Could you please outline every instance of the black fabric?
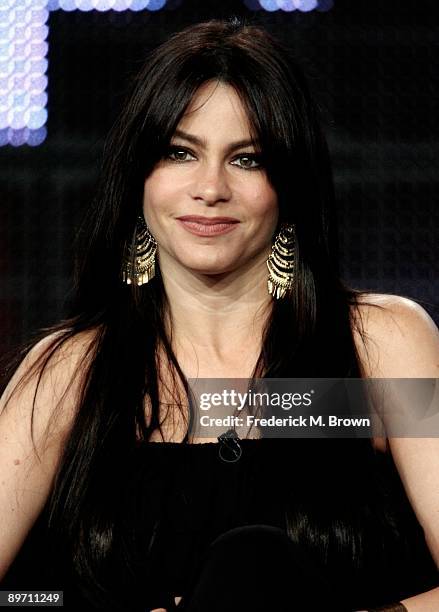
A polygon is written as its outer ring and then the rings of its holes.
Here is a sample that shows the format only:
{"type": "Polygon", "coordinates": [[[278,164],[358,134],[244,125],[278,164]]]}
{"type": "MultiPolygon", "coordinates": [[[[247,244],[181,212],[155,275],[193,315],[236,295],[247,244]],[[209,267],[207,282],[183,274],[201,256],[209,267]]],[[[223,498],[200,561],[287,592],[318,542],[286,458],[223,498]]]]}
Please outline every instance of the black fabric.
{"type": "Polygon", "coordinates": [[[340,612],[348,611],[327,580],[323,568],[319,568],[306,549],[292,542],[282,529],[265,525],[253,525],[232,529],[218,537],[211,545],[200,567],[200,572],[188,594],[180,603],[176,609],[182,612],[240,612],[245,609],[254,612],[265,612],[270,609],[279,612],[287,612],[309,610],[336,610],[340,612]]]}
{"type": "MultiPolygon", "coordinates": [[[[106,594],[101,603],[88,604],[78,587],[75,576],[64,569],[70,565],[71,552],[63,549],[56,558],[49,554],[45,539],[45,514],[40,518],[3,584],[25,589],[47,587],[63,589],[66,609],[148,610],[154,607],[170,607],[174,596],[183,596],[187,602],[207,565],[212,543],[232,529],[254,525],[275,527],[287,535],[292,547],[289,554],[293,568],[301,567],[304,554],[318,585],[324,581],[328,586],[328,597],[347,609],[358,610],[396,601],[439,585],[439,575],[425,542],[423,532],[408,501],[391,457],[375,451],[367,439],[264,439],[241,441],[242,455],[236,463],[225,463],[218,455],[218,444],[140,443],[128,460],[129,469],[123,483],[117,484],[121,510],[116,522],[114,542],[104,577],[106,594]]],[[[256,584],[261,584],[268,561],[255,554],[258,546],[245,536],[237,554],[224,576],[224,593],[231,579],[238,579],[242,572],[256,584]]],[[[272,576],[265,584],[267,596],[275,596],[280,586],[271,583],[272,576]]]]}

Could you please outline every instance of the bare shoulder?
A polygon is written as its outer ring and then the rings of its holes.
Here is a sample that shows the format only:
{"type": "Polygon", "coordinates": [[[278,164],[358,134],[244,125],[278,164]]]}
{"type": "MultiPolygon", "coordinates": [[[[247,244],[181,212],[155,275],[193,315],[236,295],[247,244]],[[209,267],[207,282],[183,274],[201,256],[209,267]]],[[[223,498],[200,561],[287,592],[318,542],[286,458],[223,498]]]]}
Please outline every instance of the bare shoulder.
{"type": "Polygon", "coordinates": [[[36,344],[32,348],[25,356],[11,379],[0,399],[0,413],[5,419],[8,414],[15,412],[17,416],[22,417],[33,411],[37,423],[47,422],[52,415],[56,406],[63,405],[64,409],[59,411],[60,417],[59,425],[63,420],[67,423],[73,415],[74,399],[82,382],[82,374],[85,370],[97,333],[94,329],[76,334],[71,337],[66,336],[64,331],[54,333],[45,337],[36,344]]]}
{"type": "MultiPolygon", "coordinates": [[[[392,295],[367,295],[355,314],[361,320],[365,334],[365,339],[363,343],[359,330],[355,332],[358,351],[362,358],[362,362],[368,376],[392,378],[439,378],[439,332],[436,325],[424,308],[412,300],[392,295]]],[[[423,529],[431,553],[439,567],[439,490],[437,476],[439,472],[439,439],[433,433],[437,427],[435,404],[433,398],[431,406],[433,410],[426,420],[432,432],[432,437],[388,437],[388,446],[411,504],[423,529]]],[[[400,405],[401,415],[405,414],[410,419],[413,407],[411,401],[405,402],[404,397],[395,396],[400,405]]],[[[387,450],[381,437],[376,446],[381,450],[387,450]]]]}
{"type": "Polygon", "coordinates": [[[423,307],[414,301],[397,295],[369,294],[360,298],[358,308],[353,310],[353,329],[356,345],[365,375],[371,377],[404,378],[431,377],[435,378],[439,376],[439,331],[433,320],[423,307]]]}
{"type": "Polygon", "coordinates": [[[66,440],[75,414],[83,378],[81,374],[97,333],[86,332],[72,336],[57,332],[42,339],[27,353],[11,379],[0,400],[0,542],[0,581],[5,574],[49,496],[66,440]]]}

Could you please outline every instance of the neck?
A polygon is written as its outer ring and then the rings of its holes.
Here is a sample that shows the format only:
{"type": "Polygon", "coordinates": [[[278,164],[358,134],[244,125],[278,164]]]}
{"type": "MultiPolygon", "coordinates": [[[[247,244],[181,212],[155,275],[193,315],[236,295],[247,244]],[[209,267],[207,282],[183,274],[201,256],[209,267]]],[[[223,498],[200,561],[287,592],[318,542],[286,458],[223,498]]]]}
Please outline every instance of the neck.
{"type": "Polygon", "coordinates": [[[172,329],[173,340],[178,345],[190,345],[194,351],[219,360],[226,359],[235,351],[241,352],[245,347],[252,348],[256,345],[260,348],[263,328],[271,309],[272,299],[267,290],[266,254],[262,253],[246,265],[233,272],[216,275],[207,275],[192,271],[179,265],[173,260],[160,259],[160,263],[164,286],[169,305],[168,316],[168,324],[172,329]]]}

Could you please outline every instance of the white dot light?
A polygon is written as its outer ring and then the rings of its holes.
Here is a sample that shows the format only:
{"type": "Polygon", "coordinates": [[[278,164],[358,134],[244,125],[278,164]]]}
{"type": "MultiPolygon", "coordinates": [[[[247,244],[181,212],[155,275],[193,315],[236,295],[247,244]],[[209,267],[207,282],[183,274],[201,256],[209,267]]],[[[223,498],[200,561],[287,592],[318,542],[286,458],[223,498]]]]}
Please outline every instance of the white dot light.
{"type": "Polygon", "coordinates": [[[63,9],[65,11],[69,12],[74,10],[77,8],[76,4],[74,0],[59,0],[59,8],[63,9]]]}
{"type": "Polygon", "coordinates": [[[77,8],[82,11],[85,12],[91,11],[94,7],[93,6],[93,2],[90,0],[77,0],[76,5],[77,8]]]}
{"type": "Polygon", "coordinates": [[[28,134],[27,144],[31,146],[37,146],[41,144],[46,138],[47,134],[47,130],[45,126],[42,127],[36,130],[29,130],[29,136],[28,134]]]}
{"type": "Polygon", "coordinates": [[[165,6],[166,2],[166,0],[150,0],[150,2],[148,6],[148,9],[151,11],[157,11],[161,9],[165,6]]]}
{"type": "Polygon", "coordinates": [[[294,0],[279,0],[278,3],[278,7],[282,10],[286,12],[290,12],[295,11],[297,7],[296,6],[294,2],[294,0]]]}
{"type": "Polygon", "coordinates": [[[131,0],[130,9],[130,10],[135,11],[139,11],[143,10],[148,7],[149,1],[150,0],[131,0]]]}
{"type": "Polygon", "coordinates": [[[0,110],[0,130],[5,129],[9,126],[9,122],[8,115],[7,111],[2,110],[1,112],[0,110]]]}
{"type": "Polygon", "coordinates": [[[8,134],[8,130],[6,129],[0,129],[0,146],[3,146],[9,144],[8,134]]]}
{"type": "Polygon", "coordinates": [[[265,10],[271,12],[278,10],[279,8],[277,0],[260,0],[260,6],[265,10]]]}
{"type": "Polygon", "coordinates": [[[126,0],[116,0],[113,6],[113,10],[120,12],[127,10],[127,9],[129,6],[129,2],[126,0]]]}

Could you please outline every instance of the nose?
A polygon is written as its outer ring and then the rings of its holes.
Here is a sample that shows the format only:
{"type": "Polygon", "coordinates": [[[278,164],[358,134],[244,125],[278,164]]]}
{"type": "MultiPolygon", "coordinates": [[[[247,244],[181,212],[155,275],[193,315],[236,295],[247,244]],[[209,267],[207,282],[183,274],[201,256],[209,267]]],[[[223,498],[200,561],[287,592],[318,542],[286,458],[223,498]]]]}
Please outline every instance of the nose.
{"type": "Polygon", "coordinates": [[[192,197],[196,200],[209,206],[212,206],[218,203],[228,201],[231,197],[231,190],[225,168],[219,164],[208,164],[199,166],[194,177],[192,188],[192,197]]]}

